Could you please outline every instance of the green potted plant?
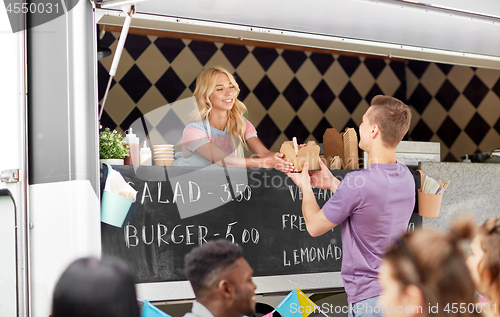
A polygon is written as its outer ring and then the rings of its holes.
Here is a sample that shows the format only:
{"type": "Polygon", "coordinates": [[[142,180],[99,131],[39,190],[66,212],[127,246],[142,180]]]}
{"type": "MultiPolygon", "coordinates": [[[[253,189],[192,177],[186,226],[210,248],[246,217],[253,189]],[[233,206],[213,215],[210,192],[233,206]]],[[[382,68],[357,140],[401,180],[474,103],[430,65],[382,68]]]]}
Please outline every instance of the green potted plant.
{"type": "Polygon", "coordinates": [[[108,127],[99,134],[99,147],[100,161],[112,165],[124,165],[124,158],[129,155],[129,145],[125,143],[123,136],[115,130],[111,131],[108,127]]]}

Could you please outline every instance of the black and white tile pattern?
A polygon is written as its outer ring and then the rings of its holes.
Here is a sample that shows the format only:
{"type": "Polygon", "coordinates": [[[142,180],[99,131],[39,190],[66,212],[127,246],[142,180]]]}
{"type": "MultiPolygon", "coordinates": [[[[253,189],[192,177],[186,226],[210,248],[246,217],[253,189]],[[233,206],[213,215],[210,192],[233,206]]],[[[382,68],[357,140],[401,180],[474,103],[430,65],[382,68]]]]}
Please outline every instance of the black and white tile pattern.
{"type": "MultiPolygon", "coordinates": [[[[383,94],[395,96],[414,108],[411,128],[405,139],[441,142],[442,161],[455,161],[465,154],[489,151],[500,147],[500,71],[417,61],[399,61],[374,57],[328,54],[299,50],[263,47],[129,34],[116,76],[113,81],[101,122],[102,126],[124,130],[142,116],[150,134],[168,143],[179,143],[184,126],[189,122],[189,112],[185,104],[177,101],[191,97],[195,87],[196,76],[202,69],[213,65],[222,66],[235,75],[241,90],[239,97],[248,107],[247,117],[256,127],[263,143],[272,150],[278,150],[282,142],[296,136],[301,143],[310,140],[321,142],[324,130],[330,126],[342,131],[347,127],[357,128],[374,95],[383,94]]],[[[103,98],[112,56],[100,61],[98,67],[99,99],[103,98]]],[[[107,32],[101,42],[114,50],[120,34],[107,32]]]]}

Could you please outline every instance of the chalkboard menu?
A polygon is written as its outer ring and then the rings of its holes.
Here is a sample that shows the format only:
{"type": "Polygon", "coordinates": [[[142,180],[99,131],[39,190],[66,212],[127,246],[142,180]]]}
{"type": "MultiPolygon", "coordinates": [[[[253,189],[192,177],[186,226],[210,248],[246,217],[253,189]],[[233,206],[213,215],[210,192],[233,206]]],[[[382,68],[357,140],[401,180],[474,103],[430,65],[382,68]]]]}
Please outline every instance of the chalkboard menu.
{"type": "MultiPolygon", "coordinates": [[[[184,255],[193,248],[207,241],[223,238],[242,246],[245,256],[254,270],[254,276],[267,276],[341,271],[342,247],[339,226],[319,237],[313,238],[307,233],[301,209],[302,192],[284,173],[269,169],[222,168],[155,167],[112,166],[139,192],[121,228],[115,227],[102,223],[102,254],[116,256],[126,261],[140,283],[175,281],[185,280],[184,269],[184,255]]],[[[329,190],[313,189],[320,207],[331,197],[329,190]]],[[[336,169],[333,174],[341,180],[349,171],[336,169]]],[[[414,213],[411,226],[421,224],[421,217],[414,213]]],[[[416,184],[420,185],[420,175],[414,172],[416,184]]],[[[104,165],[102,175],[108,174],[104,165]]],[[[106,177],[101,177],[102,186],[106,177]]]]}

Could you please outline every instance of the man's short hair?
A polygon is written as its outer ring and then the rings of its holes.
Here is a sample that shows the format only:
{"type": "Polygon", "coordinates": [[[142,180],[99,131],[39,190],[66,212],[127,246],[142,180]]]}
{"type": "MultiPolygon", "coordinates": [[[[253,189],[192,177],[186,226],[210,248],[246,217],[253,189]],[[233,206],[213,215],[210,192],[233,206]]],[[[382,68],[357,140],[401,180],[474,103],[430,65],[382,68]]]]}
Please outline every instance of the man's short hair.
{"type": "Polygon", "coordinates": [[[243,257],[242,248],[226,240],[221,239],[219,240],[211,241],[199,247],[195,248],[185,256],[185,270],[187,277],[191,284],[195,294],[198,295],[209,288],[217,279],[220,274],[233,265],[239,258],[243,257]]]}
{"type": "Polygon", "coordinates": [[[408,131],[410,126],[411,118],[411,108],[399,100],[393,97],[381,95],[377,95],[372,99],[371,104],[372,111],[369,114],[369,119],[371,124],[375,124],[379,126],[381,132],[381,136],[383,144],[388,147],[395,148],[400,142],[408,131]]]}

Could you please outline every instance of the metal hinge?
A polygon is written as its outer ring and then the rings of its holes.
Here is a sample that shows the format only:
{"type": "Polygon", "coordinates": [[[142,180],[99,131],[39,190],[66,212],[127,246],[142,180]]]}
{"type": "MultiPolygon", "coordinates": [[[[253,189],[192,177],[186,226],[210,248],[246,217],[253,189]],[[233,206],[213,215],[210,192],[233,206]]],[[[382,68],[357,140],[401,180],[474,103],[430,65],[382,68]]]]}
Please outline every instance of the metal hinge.
{"type": "Polygon", "coordinates": [[[11,170],[5,170],[0,172],[0,181],[3,182],[8,183],[12,183],[19,182],[19,169],[13,169],[11,170]]]}

